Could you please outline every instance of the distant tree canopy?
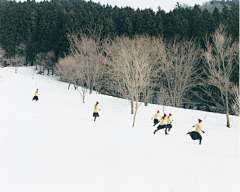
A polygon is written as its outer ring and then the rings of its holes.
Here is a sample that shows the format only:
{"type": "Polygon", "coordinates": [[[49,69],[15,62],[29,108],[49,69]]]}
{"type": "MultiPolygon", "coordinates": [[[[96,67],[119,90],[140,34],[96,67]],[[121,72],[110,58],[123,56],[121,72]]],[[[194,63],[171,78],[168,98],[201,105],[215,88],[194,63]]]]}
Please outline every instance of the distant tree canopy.
{"type": "Polygon", "coordinates": [[[35,61],[38,53],[45,53],[54,51],[56,61],[61,57],[68,54],[69,50],[69,43],[67,39],[67,35],[72,32],[76,32],[88,28],[102,28],[101,39],[108,37],[112,38],[124,35],[130,37],[137,35],[146,35],[154,37],[162,37],[165,39],[170,39],[176,36],[183,40],[188,40],[195,38],[201,42],[206,33],[210,34],[218,27],[219,23],[225,24],[228,33],[235,39],[239,39],[239,4],[231,1],[232,5],[231,8],[225,6],[221,12],[216,7],[212,14],[206,9],[202,11],[196,4],[193,9],[181,7],[178,3],[174,10],[167,13],[159,7],[158,11],[154,13],[153,9],[135,10],[129,7],[120,8],[116,6],[102,5],[91,1],[77,0],[56,0],[37,2],[33,1],[21,2],[2,0],[0,2],[0,45],[5,51],[5,57],[14,57],[17,51],[17,47],[21,44],[25,45],[24,53],[26,57],[26,61],[30,62],[35,61]]]}

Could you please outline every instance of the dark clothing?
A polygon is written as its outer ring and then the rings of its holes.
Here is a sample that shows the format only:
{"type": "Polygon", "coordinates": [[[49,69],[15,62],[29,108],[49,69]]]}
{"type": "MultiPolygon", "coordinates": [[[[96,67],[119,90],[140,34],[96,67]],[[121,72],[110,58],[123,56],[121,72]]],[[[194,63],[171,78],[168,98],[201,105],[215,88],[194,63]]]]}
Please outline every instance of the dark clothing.
{"type": "Polygon", "coordinates": [[[162,129],[166,128],[166,125],[160,125],[156,128],[158,129],[162,129]]]}
{"type": "Polygon", "coordinates": [[[172,124],[167,124],[166,127],[170,129],[172,128],[172,124]]]}
{"type": "Polygon", "coordinates": [[[168,130],[169,132],[172,127],[172,124],[167,124],[166,127],[168,130]]]}
{"type": "Polygon", "coordinates": [[[98,116],[99,118],[99,113],[98,112],[94,112],[93,114],[94,120],[95,121],[98,116]]]}
{"type": "Polygon", "coordinates": [[[202,139],[202,135],[201,137],[200,133],[193,131],[191,132],[186,133],[189,134],[193,140],[198,140],[202,139]]]}
{"type": "Polygon", "coordinates": [[[32,100],[37,100],[35,101],[39,100],[38,97],[39,96],[34,96],[32,100]]]}
{"type": "Polygon", "coordinates": [[[202,135],[201,137],[200,133],[194,131],[186,133],[189,134],[192,139],[195,140],[199,140],[199,144],[201,144],[202,139],[202,135]]]}
{"type": "Polygon", "coordinates": [[[152,126],[154,126],[159,123],[159,120],[158,119],[154,119],[154,125],[152,126]]]}
{"type": "Polygon", "coordinates": [[[166,125],[159,125],[155,131],[154,130],[154,135],[158,130],[166,128],[165,129],[165,134],[168,134],[167,131],[166,125]]]}
{"type": "Polygon", "coordinates": [[[93,113],[93,117],[99,117],[99,113],[95,112],[93,113]]]}

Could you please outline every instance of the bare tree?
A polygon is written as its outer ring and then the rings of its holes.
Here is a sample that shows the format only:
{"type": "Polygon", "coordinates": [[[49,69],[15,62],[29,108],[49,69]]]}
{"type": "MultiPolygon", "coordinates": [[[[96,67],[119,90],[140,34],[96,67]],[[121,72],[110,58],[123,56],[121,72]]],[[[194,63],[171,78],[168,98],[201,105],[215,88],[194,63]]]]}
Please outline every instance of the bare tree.
{"type": "Polygon", "coordinates": [[[69,55],[71,56],[67,56],[64,58],[60,59],[56,66],[56,74],[59,75],[63,76],[68,82],[69,84],[68,89],[69,89],[71,84],[73,84],[76,91],[77,89],[82,98],[83,102],[84,103],[87,91],[86,82],[85,68],[84,61],[78,58],[74,57],[76,55],[69,55]],[[80,85],[80,89],[79,87],[80,85]]]}
{"type": "Polygon", "coordinates": [[[76,83],[76,78],[77,80],[76,74],[77,76],[76,71],[77,71],[76,60],[73,56],[66,56],[66,57],[59,59],[59,61],[56,65],[55,70],[56,68],[56,74],[59,75],[63,76],[67,81],[69,83],[68,88],[69,89],[71,84],[75,85],[76,83]]]}
{"type": "Polygon", "coordinates": [[[87,80],[86,71],[85,73],[86,67],[83,60],[78,60],[76,59],[74,64],[76,69],[75,73],[77,85],[75,86],[79,93],[80,93],[82,100],[83,104],[85,101],[85,99],[87,92],[88,89],[86,85],[87,80]],[[79,87],[80,85],[80,89],[79,87]]]}
{"type": "Polygon", "coordinates": [[[206,68],[205,72],[207,79],[202,83],[203,90],[211,99],[214,105],[221,109],[225,110],[227,121],[227,127],[230,128],[229,109],[229,103],[230,95],[234,86],[233,82],[231,82],[231,77],[232,79],[234,69],[239,63],[238,59],[239,57],[239,46],[238,42],[233,42],[232,38],[225,33],[224,27],[220,25],[219,27],[212,36],[213,45],[212,45],[206,36],[205,41],[206,50],[203,54],[204,59],[206,68]]]}
{"type": "Polygon", "coordinates": [[[159,101],[160,101],[162,105],[163,112],[164,114],[164,106],[166,106],[168,101],[170,101],[169,97],[170,98],[168,89],[166,87],[162,86],[161,87],[159,90],[157,97],[159,101]]]}
{"type": "Polygon", "coordinates": [[[97,84],[98,80],[101,79],[102,73],[103,75],[105,57],[103,55],[102,50],[100,44],[100,34],[91,34],[90,37],[83,33],[84,32],[78,32],[80,33],[69,35],[68,37],[70,44],[71,55],[73,55],[77,61],[79,61],[83,62],[85,67],[83,71],[85,72],[86,79],[86,83],[90,91],[90,95],[92,93],[93,89],[97,84]]]}
{"type": "Polygon", "coordinates": [[[188,42],[186,41],[181,43],[177,42],[177,40],[175,37],[174,41],[168,44],[166,50],[166,54],[167,54],[164,65],[164,74],[167,85],[169,91],[169,95],[172,103],[174,107],[178,107],[185,93],[186,93],[194,87],[195,87],[199,78],[197,67],[198,61],[199,49],[195,42],[190,41],[188,42]]]}
{"type": "Polygon", "coordinates": [[[17,73],[17,70],[20,65],[21,60],[21,56],[19,54],[15,54],[15,55],[9,58],[6,58],[7,63],[9,63],[11,67],[14,67],[15,69],[15,73],[17,73]]]}
{"type": "Polygon", "coordinates": [[[118,90],[122,96],[126,99],[130,101],[131,105],[131,114],[134,107],[134,114],[132,127],[134,127],[137,111],[143,100],[144,93],[151,83],[153,71],[153,66],[151,63],[151,53],[153,50],[150,37],[135,37],[134,39],[130,39],[126,37],[118,37],[113,41],[109,41],[108,45],[105,46],[105,50],[109,59],[109,64],[111,64],[111,78],[113,82],[117,85],[118,90]]]}

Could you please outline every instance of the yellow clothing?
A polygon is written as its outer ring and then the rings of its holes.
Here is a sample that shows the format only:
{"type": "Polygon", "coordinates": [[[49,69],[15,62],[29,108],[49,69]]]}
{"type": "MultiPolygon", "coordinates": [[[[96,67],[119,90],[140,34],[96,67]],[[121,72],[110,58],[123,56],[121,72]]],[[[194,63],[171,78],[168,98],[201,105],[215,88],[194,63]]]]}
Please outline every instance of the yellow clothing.
{"type": "Polygon", "coordinates": [[[35,96],[38,96],[38,91],[35,91],[35,96]]]}
{"type": "Polygon", "coordinates": [[[158,119],[158,117],[162,118],[161,117],[159,114],[155,114],[152,118],[154,117],[154,119],[158,119]]]}
{"type": "Polygon", "coordinates": [[[167,119],[163,118],[159,120],[161,121],[160,124],[160,125],[164,125],[165,124],[165,120],[167,119]]]}
{"type": "Polygon", "coordinates": [[[98,110],[98,105],[95,105],[94,108],[94,113],[97,113],[99,109],[98,110]]]}
{"type": "Polygon", "coordinates": [[[167,124],[171,124],[172,120],[171,121],[170,117],[167,117],[166,122],[167,120],[167,124]]]}
{"type": "Polygon", "coordinates": [[[195,132],[198,132],[198,134],[201,130],[202,132],[201,125],[200,123],[195,124],[197,125],[193,125],[196,127],[195,132]]]}

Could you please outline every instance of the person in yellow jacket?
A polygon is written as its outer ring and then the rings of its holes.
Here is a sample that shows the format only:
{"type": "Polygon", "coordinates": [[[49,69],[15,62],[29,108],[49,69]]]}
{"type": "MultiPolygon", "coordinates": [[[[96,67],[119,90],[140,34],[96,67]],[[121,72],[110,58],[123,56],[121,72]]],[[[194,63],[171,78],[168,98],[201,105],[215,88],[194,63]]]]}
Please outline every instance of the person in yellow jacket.
{"type": "Polygon", "coordinates": [[[200,132],[201,130],[204,134],[205,132],[201,129],[201,125],[202,121],[203,120],[199,119],[198,120],[199,123],[198,123],[192,127],[196,127],[195,130],[196,131],[188,132],[187,135],[189,134],[193,140],[199,140],[199,145],[201,145],[202,137],[200,134],[200,132]]]}
{"type": "Polygon", "coordinates": [[[154,116],[154,122],[153,126],[154,126],[159,123],[159,121],[158,116],[159,118],[163,117],[159,115],[159,109],[157,112],[151,119],[153,119],[154,116]]]}
{"type": "Polygon", "coordinates": [[[166,117],[167,116],[164,112],[164,116],[160,119],[160,123],[156,130],[152,133],[155,134],[158,130],[166,128],[165,129],[165,133],[167,136],[168,133],[167,132],[166,123],[165,125],[166,117]]]}
{"type": "Polygon", "coordinates": [[[37,103],[37,100],[40,100],[38,98],[39,92],[38,94],[38,89],[37,89],[34,94],[34,96],[32,100],[32,101],[35,100],[36,100],[37,103]]]}
{"type": "Polygon", "coordinates": [[[93,111],[94,122],[98,116],[99,118],[99,113],[97,112],[101,109],[98,108],[99,101],[98,103],[97,101],[94,107],[94,113],[93,111]]]}
{"type": "Polygon", "coordinates": [[[166,120],[167,122],[166,128],[168,129],[168,133],[172,127],[172,124],[171,124],[173,120],[170,119],[170,118],[172,115],[170,112],[169,115],[166,120]]]}

